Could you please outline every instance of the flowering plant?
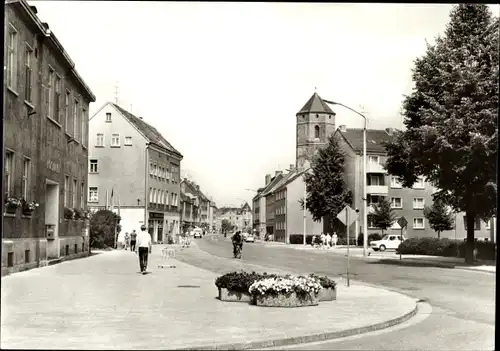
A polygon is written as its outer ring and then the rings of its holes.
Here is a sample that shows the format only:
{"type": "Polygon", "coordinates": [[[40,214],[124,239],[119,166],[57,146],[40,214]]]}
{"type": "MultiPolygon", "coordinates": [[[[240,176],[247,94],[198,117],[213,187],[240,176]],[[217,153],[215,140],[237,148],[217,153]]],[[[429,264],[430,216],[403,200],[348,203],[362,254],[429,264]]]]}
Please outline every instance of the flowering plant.
{"type": "Polygon", "coordinates": [[[73,209],[65,207],[64,210],[64,218],[67,219],[73,219],[74,215],[74,213],[73,209]]]}
{"type": "Polygon", "coordinates": [[[272,277],[278,277],[275,275],[269,275],[266,273],[261,274],[255,272],[249,273],[243,271],[239,272],[233,272],[225,274],[217,278],[215,282],[216,287],[220,289],[221,288],[227,289],[235,292],[248,293],[251,285],[256,281],[267,278],[272,277]]]}
{"type": "Polygon", "coordinates": [[[83,209],[81,209],[73,208],[74,218],[77,219],[83,219],[84,217],[84,213],[83,209]]]}
{"type": "Polygon", "coordinates": [[[29,214],[35,210],[39,205],[38,203],[34,201],[28,202],[23,199],[22,202],[23,209],[22,207],[22,209],[24,213],[28,213],[29,214]]]}
{"type": "Polygon", "coordinates": [[[304,299],[308,296],[319,293],[322,287],[318,279],[311,277],[303,277],[301,276],[297,277],[288,275],[284,277],[273,277],[257,281],[250,286],[249,291],[252,295],[274,295],[283,294],[288,295],[295,292],[298,298],[304,299]]]}
{"type": "Polygon", "coordinates": [[[5,200],[5,205],[9,207],[15,207],[15,208],[19,207],[22,203],[20,199],[16,197],[6,197],[5,200]]]}

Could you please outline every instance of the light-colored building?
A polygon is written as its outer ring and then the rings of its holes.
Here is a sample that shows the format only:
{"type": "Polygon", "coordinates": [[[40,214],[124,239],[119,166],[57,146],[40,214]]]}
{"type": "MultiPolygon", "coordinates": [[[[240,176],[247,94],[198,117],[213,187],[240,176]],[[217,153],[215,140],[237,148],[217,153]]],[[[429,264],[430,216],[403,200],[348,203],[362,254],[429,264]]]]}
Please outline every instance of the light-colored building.
{"type": "Polygon", "coordinates": [[[2,213],[3,218],[2,237],[2,275],[47,265],[49,261],[56,262],[89,254],[88,221],[69,216],[65,209],[75,209],[80,213],[86,211],[88,138],[87,137],[89,104],[95,101],[95,96],[75,69],[75,65],[47,23],[42,22],[37,13],[37,9],[23,0],[6,2],[4,8],[4,88],[3,92],[4,154],[4,167],[2,213]],[[5,196],[40,204],[32,212],[28,206],[7,206],[5,196]]]}
{"type": "MultiPolygon", "coordinates": [[[[421,177],[412,188],[403,188],[398,182],[396,177],[387,175],[384,166],[387,159],[387,154],[383,143],[393,139],[394,129],[388,128],[384,130],[377,130],[371,129],[367,130],[367,185],[368,233],[381,233],[380,229],[374,227],[370,215],[373,211],[374,207],[382,197],[390,201],[396,215],[396,220],[404,216],[408,223],[405,233],[408,238],[415,237],[434,237],[438,236],[430,227],[423,213],[424,206],[432,206],[433,199],[432,195],[436,190],[431,184],[421,177]]],[[[363,129],[348,129],[341,124],[335,134],[345,155],[345,170],[347,187],[353,190],[353,202],[352,207],[360,209],[358,233],[362,233],[363,204],[361,200],[363,192],[363,159],[362,155],[363,145],[363,129]]],[[[475,237],[481,239],[495,240],[494,220],[484,222],[478,219],[475,228],[475,237]]],[[[448,231],[441,233],[441,237],[462,239],[466,237],[464,214],[460,213],[456,215],[456,230],[448,231]]],[[[387,232],[401,232],[400,226],[395,222],[387,232]]],[[[352,225],[350,234],[355,234],[356,226],[352,225]]]]}
{"type": "Polygon", "coordinates": [[[252,232],[252,211],[249,205],[245,202],[241,207],[221,207],[217,212],[217,222],[220,227],[223,220],[229,221],[233,225],[235,229],[233,230],[238,230],[248,232],[252,232]]]}
{"type": "Polygon", "coordinates": [[[217,224],[217,208],[215,202],[214,202],[210,199],[209,207],[208,222],[209,226],[209,230],[210,232],[214,232],[218,231],[217,224]]]}
{"type": "Polygon", "coordinates": [[[181,198],[180,217],[182,234],[191,231],[195,227],[200,227],[200,201],[199,192],[195,184],[188,180],[184,178],[181,182],[181,198]]]}
{"type": "Polygon", "coordinates": [[[88,206],[94,211],[111,206],[116,210],[120,208],[122,231],[129,232],[133,230],[139,231],[141,225],[146,223],[154,243],[166,241],[167,234],[174,236],[179,232],[180,172],[182,156],[153,126],[145,122],[142,117],[137,117],[116,104],[109,102],[101,107],[90,120],[89,151],[88,169],[89,175],[89,190],[88,206]]]}

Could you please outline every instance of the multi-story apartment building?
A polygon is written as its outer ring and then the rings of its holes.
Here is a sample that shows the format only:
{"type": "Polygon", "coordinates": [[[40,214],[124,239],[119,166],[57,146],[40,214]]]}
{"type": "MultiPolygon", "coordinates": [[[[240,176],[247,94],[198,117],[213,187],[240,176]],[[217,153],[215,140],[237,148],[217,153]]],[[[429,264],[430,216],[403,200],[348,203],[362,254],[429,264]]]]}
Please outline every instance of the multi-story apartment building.
{"type": "Polygon", "coordinates": [[[166,241],[166,235],[175,236],[179,231],[180,171],[182,156],[154,127],[144,121],[143,117],[137,117],[114,103],[108,102],[101,107],[90,120],[90,148],[88,165],[89,181],[89,190],[88,206],[94,211],[111,206],[120,208],[122,231],[129,232],[133,230],[139,231],[141,224],[146,223],[154,243],[166,241]]]}
{"type": "Polygon", "coordinates": [[[217,220],[220,224],[224,220],[228,221],[234,226],[234,230],[238,230],[248,232],[252,230],[251,226],[252,220],[252,215],[250,206],[246,202],[240,207],[223,207],[218,210],[217,216],[217,220]]]}
{"type": "MultiPolygon", "coordinates": [[[[406,230],[406,237],[433,237],[437,234],[431,229],[423,213],[424,206],[432,206],[432,194],[437,190],[422,178],[411,188],[403,188],[398,182],[396,177],[387,175],[384,166],[387,156],[383,143],[392,139],[394,131],[391,127],[384,130],[377,130],[371,129],[367,130],[367,168],[366,173],[367,187],[368,233],[381,233],[380,229],[374,227],[370,215],[381,197],[390,201],[396,216],[396,220],[404,216],[408,223],[406,230]]],[[[345,162],[346,185],[354,192],[352,207],[360,209],[359,233],[362,232],[363,205],[362,201],[363,187],[363,159],[362,155],[363,145],[363,129],[348,129],[343,125],[334,133],[346,155],[345,162]]],[[[487,223],[477,220],[475,237],[494,240],[494,226],[489,220],[487,223]]],[[[456,230],[441,233],[441,237],[457,238],[461,239],[466,237],[463,214],[457,214],[456,230]]],[[[388,231],[402,230],[396,221],[388,231]]],[[[351,229],[353,235],[356,230],[354,224],[351,229]]]]}
{"type": "Polygon", "coordinates": [[[269,183],[271,178],[271,174],[267,174],[265,180],[265,187],[257,189],[257,193],[252,200],[253,224],[253,229],[255,233],[259,236],[265,233],[266,228],[265,223],[265,197],[261,196],[266,187],[269,183]]]}
{"type": "Polygon", "coordinates": [[[186,179],[182,179],[181,184],[181,199],[180,216],[182,232],[184,233],[189,231],[196,227],[200,226],[200,203],[199,190],[194,183],[186,179]]]}
{"type": "Polygon", "coordinates": [[[32,211],[26,206],[17,208],[2,201],[3,211],[2,246],[2,275],[45,265],[50,261],[89,255],[88,222],[65,215],[65,208],[76,208],[79,213],[86,211],[87,165],[87,137],[89,104],[95,101],[95,96],[75,69],[75,65],[47,23],[43,23],[38,17],[36,8],[23,0],[5,2],[4,50],[5,54],[4,63],[4,167],[3,194],[9,198],[23,199],[28,202],[35,202],[40,205],[32,211]]]}

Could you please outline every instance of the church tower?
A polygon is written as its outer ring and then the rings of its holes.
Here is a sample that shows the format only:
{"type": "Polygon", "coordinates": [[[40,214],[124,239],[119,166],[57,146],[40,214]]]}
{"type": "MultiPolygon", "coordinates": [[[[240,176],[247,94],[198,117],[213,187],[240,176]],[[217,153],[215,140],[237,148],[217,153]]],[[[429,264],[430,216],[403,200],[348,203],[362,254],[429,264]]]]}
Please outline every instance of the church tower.
{"type": "Polygon", "coordinates": [[[310,165],[309,161],[317,149],[325,146],[328,141],[328,137],[335,132],[335,114],[327,104],[323,101],[319,95],[315,92],[312,96],[296,115],[296,167],[299,169],[307,169],[310,165]]]}

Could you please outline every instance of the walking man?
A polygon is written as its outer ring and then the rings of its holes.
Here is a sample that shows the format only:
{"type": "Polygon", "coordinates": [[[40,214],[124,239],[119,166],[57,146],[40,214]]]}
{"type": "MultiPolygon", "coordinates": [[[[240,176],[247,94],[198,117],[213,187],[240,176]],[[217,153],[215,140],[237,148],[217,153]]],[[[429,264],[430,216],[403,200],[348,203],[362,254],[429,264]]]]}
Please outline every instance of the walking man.
{"type": "Polygon", "coordinates": [[[139,258],[140,268],[142,274],[146,274],[146,272],[148,261],[148,253],[151,254],[152,250],[152,241],[151,236],[146,230],[146,226],[141,224],[141,232],[137,236],[137,249],[139,258]]]}
{"type": "Polygon", "coordinates": [[[133,231],[130,235],[130,248],[132,252],[136,251],[136,244],[137,234],[135,230],[133,230],[133,231]]]}

